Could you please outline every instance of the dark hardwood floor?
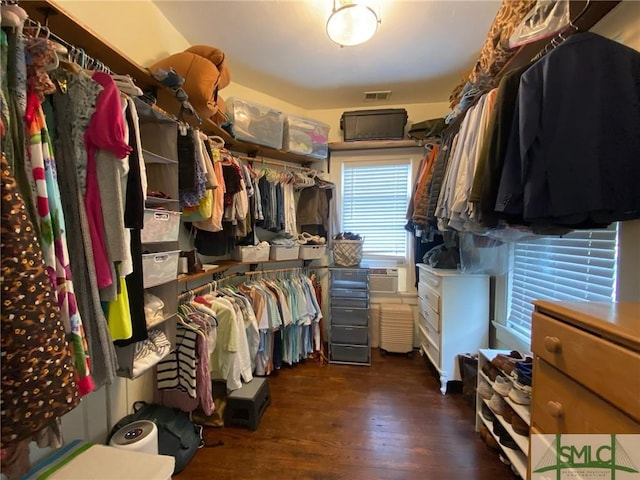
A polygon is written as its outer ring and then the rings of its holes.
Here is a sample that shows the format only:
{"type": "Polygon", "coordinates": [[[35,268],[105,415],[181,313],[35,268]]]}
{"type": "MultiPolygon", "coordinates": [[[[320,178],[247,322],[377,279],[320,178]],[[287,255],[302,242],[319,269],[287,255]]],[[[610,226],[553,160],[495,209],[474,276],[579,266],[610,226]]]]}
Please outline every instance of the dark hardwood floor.
{"type": "Polygon", "coordinates": [[[474,411],[464,401],[460,393],[441,395],[435,370],[417,353],[413,359],[389,354],[383,357],[374,349],[372,366],[321,365],[312,360],[291,368],[286,368],[269,378],[272,403],[265,413],[256,432],[241,427],[205,428],[205,439],[210,443],[221,441],[225,444],[214,448],[201,448],[182,472],[173,478],[182,480],[290,480],[295,479],[324,480],[344,479],[357,480],[514,480],[515,476],[482,441],[474,429],[474,411]]]}

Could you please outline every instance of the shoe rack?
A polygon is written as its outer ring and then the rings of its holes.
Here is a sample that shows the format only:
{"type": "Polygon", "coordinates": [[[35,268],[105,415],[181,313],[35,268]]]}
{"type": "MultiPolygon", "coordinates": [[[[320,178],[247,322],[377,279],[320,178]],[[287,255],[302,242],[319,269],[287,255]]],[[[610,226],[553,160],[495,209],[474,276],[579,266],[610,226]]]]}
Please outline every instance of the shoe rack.
{"type": "MultiPolygon", "coordinates": [[[[495,416],[500,424],[517,445],[517,448],[509,448],[500,442],[500,438],[494,431],[493,421],[485,419],[482,413],[482,405],[489,407],[489,400],[482,397],[479,392],[479,387],[482,381],[486,382],[493,388],[493,381],[482,371],[483,367],[499,354],[509,354],[510,350],[480,349],[478,357],[478,370],[476,394],[476,404],[475,429],[478,433],[482,425],[484,424],[498,444],[503,454],[511,463],[512,470],[523,479],[527,479],[527,473],[529,446],[529,436],[522,435],[515,432],[511,424],[505,420],[503,416],[494,412],[495,416]]],[[[506,404],[510,406],[515,413],[523,420],[530,429],[531,421],[530,406],[517,404],[508,397],[503,397],[506,404]]]]}
{"type": "MultiPolygon", "coordinates": [[[[138,116],[142,150],[147,180],[147,191],[163,192],[165,196],[156,196],[148,195],[145,202],[144,219],[144,227],[132,236],[132,245],[140,242],[141,260],[134,252],[134,264],[138,261],[142,268],[142,285],[144,292],[153,295],[163,302],[161,318],[152,320],[146,319],[148,335],[155,330],[162,332],[171,345],[168,349],[158,350],[166,356],[176,348],[178,293],[178,275],[180,210],[178,196],[178,158],[169,158],[159,146],[162,142],[155,138],[178,134],[178,123],[171,118],[161,114],[142,101],[136,99],[135,104],[138,116]]],[[[155,345],[150,336],[148,340],[116,347],[118,362],[117,376],[131,379],[138,378],[164,358],[161,354],[137,357],[136,353],[146,345],[153,349],[155,345]]],[[[139,294],[134,291],[130,295],[139,294]]]]}

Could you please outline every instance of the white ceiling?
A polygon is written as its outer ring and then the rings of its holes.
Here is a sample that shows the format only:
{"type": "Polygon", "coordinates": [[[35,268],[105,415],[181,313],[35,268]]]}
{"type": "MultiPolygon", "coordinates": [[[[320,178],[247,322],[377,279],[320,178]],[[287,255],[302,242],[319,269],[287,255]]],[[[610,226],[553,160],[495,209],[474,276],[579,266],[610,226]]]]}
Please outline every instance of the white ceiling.
{"type": "Polygon", "coordinates": [[[342,48],[329,40],[324,30],[334,0],[240,1],[154,0],[157,6],[188,42],[218,47],[225,52],[233,81],[309,110],[315,109],[357,107],[384,108],[384,104],[395,105],[418,103],[446,102],[453,88],[474,64],[500,4],[500,0],[465,1],[405,0],[381,0],[380,11],[381,23],[373,39],[360,46],[342,48]],[[391,98],[384,102],[364,102],[363,92],[391,89],[391,98]]]}

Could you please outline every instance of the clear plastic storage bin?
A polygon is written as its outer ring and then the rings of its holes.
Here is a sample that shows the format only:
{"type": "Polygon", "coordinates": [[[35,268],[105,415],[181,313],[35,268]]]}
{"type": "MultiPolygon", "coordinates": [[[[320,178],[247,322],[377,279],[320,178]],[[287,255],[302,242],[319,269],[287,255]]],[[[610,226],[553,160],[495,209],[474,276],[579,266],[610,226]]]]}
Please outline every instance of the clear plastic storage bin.
{"type": "Polygon", "coordinates": [[[284,124],[284,115],[281,111],[249,101],[238,98],[230,98],[227,102],[228,110],[233,126],[233,132],[236,139],[258,144],[278,149],[282,148],[284,124]]]}
{"type": "Polygon", "coordinates": [[[294,260],[298,259],[299,253],[299,245],[288,246],[282,245],[271,245],[270,250],[270,258],[277,261],[290,260],[294,260]]]}
{"type": "Polygon", "coordinates": [[[180,250],[171,251],[147,254],[142,254],[143,272],[143,288],[149,288],[166,283],[176,279],[178,274],[178,262],[180,250]]]}
{"type": "Polygon", "coordinates": [[[239,246],[235,248],[232,254],[233,259],[242,262],[248,262],[255,263],[267,261],[269,260],[270,245],[266,244],[261,244],[254,246],[239,246]]]}
{"type": "Polygon", "coordinates": [[[330,126],[320,122],[306,118],[287,115],[285,119],[284,132],[283,149],[290,152],[317,158],[322,159],[326,158],[328,154],[328,137],[330,126]]]}
{"type": "Polygon", "coordinates": [[[178,241],[180,220],[181,213],[167,210],[144,209],[144,227],[141,231],[141,239],[142,243],[173,242],[178,241]]]}

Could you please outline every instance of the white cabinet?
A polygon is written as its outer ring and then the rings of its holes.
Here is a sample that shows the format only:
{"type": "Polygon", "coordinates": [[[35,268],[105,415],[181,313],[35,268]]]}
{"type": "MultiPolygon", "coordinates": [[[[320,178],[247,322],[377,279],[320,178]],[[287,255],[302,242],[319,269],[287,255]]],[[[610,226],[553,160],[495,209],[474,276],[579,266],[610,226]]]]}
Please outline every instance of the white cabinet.
{"type": "MultiPolygon", "coordinates": [[[[517,448],[510,448],[501,443],[499,436],[495,434],[493,421],[487,418],[482,412],[483,405],[489,406],[489,400],[483,398],[476,388],[476,409],[475,430],[479,431],[483,423],[496,441],[496,442],[511,463],[514,470],[523,479],[527,479],[527,458],[529,450],[529,437],[515,432],[512,426],[513,422],[507,422],[503,415],[495,414],[493,416],[502,426],[517,446],[517,448]]],[[[483,370],[483,367],[499,354],[503,354],[507,355],[511,352],[507,350],[500,350],[480,349],[478,357],[478,370],[477,387],[482,382],[487,382],[493,389],[493,382],[483,370]]],[[[503,398],[506,403],[513,411],[517,415],[530,427],[531,421],[530,406],[517,404],[507,396],[503,398]]]]}
{"type": "Polygon", "coordinates": [[[436,369],[440,376],[442,394],[446,393],[447,381],[462,380],[457,357],[461,353],[475,352],[488,346],[489,316],[489,276],[480,274],[467,274],[454,270],[435,269],[423,264],[418,264],[419,272],[419,313],[416,326],[419,340],[421,353],[426,356],[436,369]]]}

